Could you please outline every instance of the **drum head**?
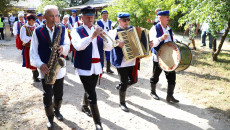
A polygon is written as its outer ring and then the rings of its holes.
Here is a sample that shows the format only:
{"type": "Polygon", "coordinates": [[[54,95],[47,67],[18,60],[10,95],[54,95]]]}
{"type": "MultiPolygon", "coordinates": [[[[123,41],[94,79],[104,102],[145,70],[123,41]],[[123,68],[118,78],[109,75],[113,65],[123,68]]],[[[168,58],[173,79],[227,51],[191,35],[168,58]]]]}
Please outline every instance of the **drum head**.
{"type": "Polygon", "coordinates": [[[161,46],[158,52],[158,57],[159,65],[162,70],[170,72],[170,71],[174,71],[178,66],[180,64],[181,58],[181,53],[178,46],[173,42],[167,42],[162,45],[161,46]]]}

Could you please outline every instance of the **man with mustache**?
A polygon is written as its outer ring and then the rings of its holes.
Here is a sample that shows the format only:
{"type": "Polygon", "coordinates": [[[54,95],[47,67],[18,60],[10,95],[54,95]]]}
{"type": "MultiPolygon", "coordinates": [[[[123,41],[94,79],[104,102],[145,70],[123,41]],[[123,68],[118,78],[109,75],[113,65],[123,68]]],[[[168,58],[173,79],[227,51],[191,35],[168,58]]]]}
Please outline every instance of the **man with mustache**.
{"type": "MultiPolygon", "coordinates": [[[[169,11],[161,11],[157,13],[159,17],[159,21],[161,21],[157,24],[152,26],[149,33],[150,41],[151,42],[150,45],[153,56],[153,74],[151,78],[150,77],[151,89],[151,93],[150,93],[153,98],[157,100],[160,100],[159,96],[156,93],[156,85],[159,80],[159,77],[162,71],[162,70],[159,66],[157,56],[158,51],[162,44],[169,41],[173,41],[173,35],[172,30],[168,25],[170,20],[169,15],[169,11]]],[[[166,77],[168,82],[168,87],[166,100],[169,102],[177,103],[179,101],[173,97],[174,89],[175,87],[176,75],[175,71],[171,71],[173,72],[165,72],[166,77]]],[[[166,51],[165,53],[167,53],[166,51]]]]}
{"type": "Polygon", "coordinates": [[[52,128],[53,124],[54,115],[56,116],[58,120],[63,120],[63,117],[60,112],[60,108],[62,103],[63,91],[64,77],[66,73],[66,69],[65,65],[61,68],[57,74],[56,79],[54,85],[50,85],[45,83],[44,75],[48,73],[50,71],[47,65],[50,57],[51,51],[53,47],[53,42],[61,28],[62,28],[62,31],[59,45],[58,52],[59,56],[63,55],[67,55],[69,50],[70,42],[67,31],[66,30],[64,26],[55,26],[56,22],[59,21],[58,14],[58,7],[54,5],[47,5],[44,9],[44,16],[46,20],[46,24],[40,26],[36,28],[32,36],[31,43],[30,51],[30,55],[31,65],[32,65],[40,69],[43,89],[44,93],[43,94],[43,101],[45,109],[46,114],[48,118],[47,128],[52,128]],[[52,103],[52,98],[54,95],[54,99],[52,103]]]}

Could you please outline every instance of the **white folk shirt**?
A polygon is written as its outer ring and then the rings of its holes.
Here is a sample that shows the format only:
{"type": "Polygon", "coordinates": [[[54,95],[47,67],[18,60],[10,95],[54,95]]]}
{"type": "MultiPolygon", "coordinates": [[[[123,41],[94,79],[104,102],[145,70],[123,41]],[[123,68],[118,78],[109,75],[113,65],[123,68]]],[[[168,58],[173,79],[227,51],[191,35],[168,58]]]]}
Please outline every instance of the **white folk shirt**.
{"type": "MultiPolygon", "coordinates": [[[[27,43],[31,40],[32,36],[27,36],[26,32],[26,28],[23,26],[22,25],[20,32],[20,38],[23,43],[27,43]]],[[[26,25],[28,27],[35,27],[35,23],[33,26],[30,26],[27,22],[26,25]]]]}
{"type": "MultiPolygon", "coordinates": [[[[42,64],[46,64],[42,62],[38,53],[38,46],[39,44],[37,36],[35,31],[34,31],[32,36],[30,50],[30,59],[31,65],[36,67],[39,68],[40,68],[42,64]]],[[[63,45],[60,45],[63,47],[63,51],[62,54],[66,56],[68,53],[70,46],[70,42],[67,31],[65,29],[65,33],[63,45]]],[[[64,77],[66,73],[66,65],[63,65],[65,66],[61,68],[57,74],[56,79],[60,79],[64,77]]],[[[48,31],[51,42],[53,41],[54,27],[52,27],[53,31],[51,31],[46,25],[46,27],[48,31]]],[[[41,78],[44,78],[44,76],[41,72],[41,78]]]]}
{"type": "MultiPolygon", "coordinates": [[[[18,21],[14,22],[13,29],[13,34],[16,35],[17,35],[18,30],[17,26],[18,27],[17,23],[18,25],[18,22],[22,22],[20,21],[16,22],[18,21]]],[[[25,21],[24,19],[22,23],[26,24],[25,23],[25,21]]]]}
{"type": "MultiPolygon", "coordinates": [[[[94,26],[93,28],[92,26],[91,29],[87,28],[89,27],[83,24],[84,29],[85,29],[89,36],[81,39],[80,35],[78,34],[76,30],[73,30],[71,33],[72,40],[71,41],[74,47],[77,51],[85,50],[92,41],[92,58],[104,58],[100,56],[98,49],[97,42],[97,37],[93,39],[91,38],[93,33],[95,30],[94,26]]],[[[76,68],[76,74],[84,76],[89,76],[93,74],[94,74],[98,75],[102,73],[102,67],[100,62],[96,63],[92,63],[91,68],[90,70],[84,70],[76,68]]],[[[108,43],[103,43],[103,49],[106,51],[111,51],[112,49],[112,43],[110,42],[108,43]]]]}
{"type": "MultiPolygon", "coordinates": [[[[41,21],[38,19],[39,24],[37,25],[39,26],[44,24],[42,19],[42,21],[41,21]]],[[[36,23],[37,23],[37,22],[36,21],[36,23]]]]}
{"type": "MultiPolygon", "coordinates": [[[[127,61],[123,55],[123,58],[120,66],[120,68],[132,66],[135,66],[136,62],[136,59],[131,60],[127,61]]],[[[109,36],[113,39],[115,40],[115,38],[117,35],[117,29],[109,31],[109,36]]]]}
{"type": "Polygon", "coordinates": [[[75,22],[75,17],[71,16],[72,21],[72,25],[74,25],[76,21],[75,22]]]}
{"type": "MultiPolygon", "coordinates": [[[[157,47],[160,43],[161,42],[163,41],[160,37],[158,38],[157,39],[157,34],[156,30],[155,25],[153,25],[149,32],[149,35],[150,41],[153,41],[153,47],[157,47]]],[[[166,34],[170,35],[167,37],[169,38],[165,40],[164,39],[164,43],[170,41],[172,41],[169,31],[171,28],[167,26],[166,30],[161,24],[162,30],[163,28],[163,33],[166,34]]],[[[153,57],[153,60],[156,62],[158,62],[157,54],[152,53],[153,57]]]]}
{"type": "Polygon", "coordinates": [[[103,27],[104,33],[105,31],[108,35],[109,29],[110,31],[108,19],[106,22],[102,19],[101,20],[102,24],[103,22],[104,28],[103,27]]]}

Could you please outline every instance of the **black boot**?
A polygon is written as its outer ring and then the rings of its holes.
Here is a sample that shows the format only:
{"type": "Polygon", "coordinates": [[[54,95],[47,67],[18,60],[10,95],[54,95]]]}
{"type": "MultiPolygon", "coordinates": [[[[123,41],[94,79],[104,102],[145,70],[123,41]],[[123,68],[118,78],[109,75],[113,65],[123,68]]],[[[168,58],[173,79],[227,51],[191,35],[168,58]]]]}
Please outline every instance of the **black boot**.
{"type": "Polygon", "coordinates": [[[151,91],[150,95],[156,100],[160,100],[159,96],[156,94],[156,84],[151,83],[151,91]]]}
{"type": "Polygon", "coordinates": [[[66,57],[66,60],[69,60],[68,54],[66,57]]]}
{"type": "Polygon", "coordinates": [[[33,75],[33,78],[34,82],[40,82],[39,77],[38,79],[39,73],[37,69],[34,71],[32,71],[33,75]]]}
{"type": "Polygon", "coordinates": [[[101,122],[100,115],[97,104],[90,104],[90,108],[92,113],[92,115],[96,128],[96,130],[103,130],[102,125],[101,127],[101,122]]]}
{"type": "Polygon", "coordinates": [[[107,65],[106,68],[107,66],[106,72],[108,73],[112,73],[110,74],[114,73],[110,68],[111,64],[110,61],[107,61],[107,65]]]}
{"type": "Polygon", "coordinates": [[[88,107],[89,103],[87,98],[87,94],[85,92],[83,99],[82,113],[83,112],[87,114],[87,115],[91,117],[92,115],[90,109],[88,107]]]}
{"type": "Polygon", "coordinates": [[[121,84],[119,84],[115,87],[118,91],[121,87],[121,84]]]}
{"type": "Polygon", "coordinates": [[[168,85],[167,97],[166,98],[167,102],[179,103],[178,102],[180,101],[176,99],[173,97],[173,96],[175,85],[168,85]]]}
{"type": "Polygon", "coordinates": [[[47,128],[52,128],[53,126],[53,121],[54,117],[53,106],[52,105],[49,107],[45,108],[46,116],[48,117],[48,121],[46,125],[47,125],[47,128]]]}
{"type": "Polygon", "coordinates": [[[120,106],[123,111],[128,112],[129,112],[129,110],[127,106],[126,107],[125,99],[126,95],[126,91],[123,91],[119,90],[120,103],[119,107],[120,106]]]}
{"type": "Polygon", "coordinates": [[[60,110],[62,102],[62,100],[56,101],[54,100],[53,104],[55,112],[54,110],[54,114],[55,116],[58,120],[62,121],[63,120],[63,116],[61,115],[60,110]]]}

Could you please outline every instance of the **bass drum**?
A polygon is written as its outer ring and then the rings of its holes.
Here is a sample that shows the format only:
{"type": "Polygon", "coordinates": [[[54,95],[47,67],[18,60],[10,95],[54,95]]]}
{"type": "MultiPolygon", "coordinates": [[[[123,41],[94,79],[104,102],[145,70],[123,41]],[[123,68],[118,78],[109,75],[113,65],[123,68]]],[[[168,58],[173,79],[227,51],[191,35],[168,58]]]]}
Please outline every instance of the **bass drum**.
{"type": "Polygon", "coordinates": [[[168,72],[173,71],[182,71],[186,69],[190,66],[192,59],[192,52],[190,48],[185,44],[182,43],[166,42],[160,48],[158,52],[158,57],[159,65],[161,69],[168,72]]]}

